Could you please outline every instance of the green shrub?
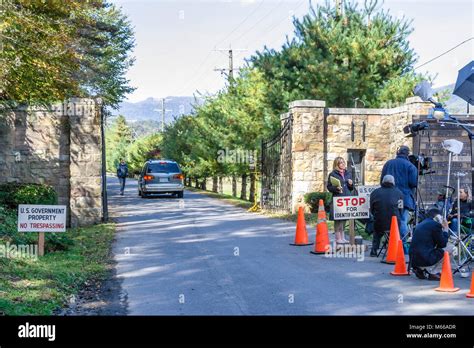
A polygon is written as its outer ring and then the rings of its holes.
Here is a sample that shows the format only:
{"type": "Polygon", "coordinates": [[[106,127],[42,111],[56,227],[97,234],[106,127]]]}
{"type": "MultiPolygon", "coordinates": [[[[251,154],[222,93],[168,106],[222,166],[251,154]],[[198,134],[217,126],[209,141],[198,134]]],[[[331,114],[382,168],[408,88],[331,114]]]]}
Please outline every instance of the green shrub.
{"type": "Polygon", "coordinates": [[[57,195],[54,189],[48,185],[34,184],[21,184],[12,183],[0,185],[0,204],[7,208],[13,209],[17,209],[18,204],[39,204],[52,205],[57,204],[57,195]]]}
{"type": "Polygon", "coordinates": [[[305,194],[304,198],[305,202],[306,203],[310,205],[311,212],[316,214],[319,208],[319,201],[321,198],[324,202],[325,210],[328,211],[330,210],[330,206],[332,201],[332,194],[329,192],[312,192],[305,194]]]}

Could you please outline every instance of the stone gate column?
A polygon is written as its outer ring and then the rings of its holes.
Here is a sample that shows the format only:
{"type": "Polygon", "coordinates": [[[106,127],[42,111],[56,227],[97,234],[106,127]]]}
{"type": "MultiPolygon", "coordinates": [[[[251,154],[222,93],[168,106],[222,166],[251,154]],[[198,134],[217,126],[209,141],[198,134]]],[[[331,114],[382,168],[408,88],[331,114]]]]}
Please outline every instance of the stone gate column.
{"type": "Polygon", "coordinates": [[[292,137],[292,169],[293,173],[292,182],[292,198],[291,209],[294,214],[295,211],[295,203],[306,193],[316,191],[324,191],[325,171],[324,165],[325,141],[325,101],[313,100],[298,100],[290,103],[289,108],[293,118],[292,137]]]}
{"type": "Polygon", "coordinates": [[[70,122],[70,184],[71,190],[70,199],[71,227],[75,227],[88,225],[101,222],[102,213],[101,184],[101,148],[100,115],[97,104],[91,99],[71,99],[67,105],[67,112],[70,122]]]}

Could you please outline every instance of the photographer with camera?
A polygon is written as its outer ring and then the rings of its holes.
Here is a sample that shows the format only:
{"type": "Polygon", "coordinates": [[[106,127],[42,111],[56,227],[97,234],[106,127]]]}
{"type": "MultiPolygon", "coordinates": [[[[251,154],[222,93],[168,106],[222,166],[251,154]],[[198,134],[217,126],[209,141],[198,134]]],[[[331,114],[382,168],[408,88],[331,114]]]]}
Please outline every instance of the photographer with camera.
{"type": "Polygon", "coordinates": [[[442,211],[437,208],[432,208],[427,212],[428,218],[418,224],[414,232],[410,247],[410,262],[415,274],[419,279],[440,280],[440,273],[445,251],[451,254],[454,247],[452,244],[448,244],[448,222],[442,216],[442,211]]]}
{"type": "Polygon", "coordinates": [[[396,158],[386,162],[382,170],[381,179],[381,185],[382,183],[382,179],[387,175],[392,175],[395,179],[395,186],[403,193],[403,209],[400,216],[400,237],[403,241],[405,254],[407,253],[406,240],[406,236],[408,232],[408,226],[409,212],[415,210],[416,203],[415,202],[414,191],[417,186],[418,178],[418,169],[410,162],[408,158],[410,150],[408,146],[402,146],[398,149],[396,158]]]}

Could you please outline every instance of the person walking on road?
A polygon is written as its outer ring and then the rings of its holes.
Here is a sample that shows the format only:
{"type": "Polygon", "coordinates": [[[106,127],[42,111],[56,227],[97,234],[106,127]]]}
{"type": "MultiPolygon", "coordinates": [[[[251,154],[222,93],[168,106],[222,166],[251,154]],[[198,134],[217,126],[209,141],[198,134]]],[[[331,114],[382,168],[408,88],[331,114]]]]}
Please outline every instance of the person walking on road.
{"type": "Polygon", "coordinates": [[[415,206],[416,204],[414,194],[416,186],[417,188],[418,170],[408,159],[410,149],[406,146],[402,146],[398,149],[396,158],[386,162],[382,170],[381,181],[387,175],[392,175],[395,180],[395,185],[403,194],[403,209],[400,218],[400,237],[403,241],[405,254],[408,252],[406,236],[408,233],[408,228],[409,212],[415,210],[415,206]]]}
{"type": "Polygon", "coordinates": [[[120,195],[124,195],[125,184],[127,176],[128,176],[128,166],[124,160],[122,159],[120,159],[120,163],[117,168],[117,176],[119,180],[120,184],[120,195]]]}
{"type": "Polygon", "coordinates": [[[371,258],[377,256],[382,236],[390,231],[392,216],[396,216],[399,227],[400,225],[401,212],[403,209],[403,194],[399,189],[395,187],[395,178],[391,175],[385,175],[383,178],[381,187],[373,191],[370,196],[370,209],[371,213],[374,217],[374,227],[372,248],[370,254],[371,258]]]}
{"type": "MultiPolygon", "coordinates": [[[[353,189],[353,183],[351,173],[346,170],[346,164],[345,160],[341,157],[337,157],[334,161],[333,167],[333,171],[329,175],[327,183],[327,188],[333,195],[333,197],[346,196],[352,196],[351,192],[353,189]]],[[[345,238],[344,231],[346,220],[334,220],[333,206],[331,203],[330,219],[334,221],[334,226],[336,243],[341,244],[345,244],[349,243],[345,238]]]]}

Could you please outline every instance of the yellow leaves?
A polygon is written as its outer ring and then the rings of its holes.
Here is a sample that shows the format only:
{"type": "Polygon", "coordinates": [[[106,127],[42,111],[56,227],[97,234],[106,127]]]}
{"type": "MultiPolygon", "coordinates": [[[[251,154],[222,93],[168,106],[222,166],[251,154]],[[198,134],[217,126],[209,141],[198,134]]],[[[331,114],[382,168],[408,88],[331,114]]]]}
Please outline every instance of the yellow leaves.
{"type": "Polygon", "coordinates": [[[36,66],[37,68],[41,68],[46,70],[50,70],[51,67],[43,61],[36,59],[34,59],[31,61],[32,65],[36,66]]]}
{"type": "Polygon", "coordinates": [[[357,41],[353,40],[350,45],[353,51],[357,52],[357,54],[360,50],[360,45],[357,41]]]}

